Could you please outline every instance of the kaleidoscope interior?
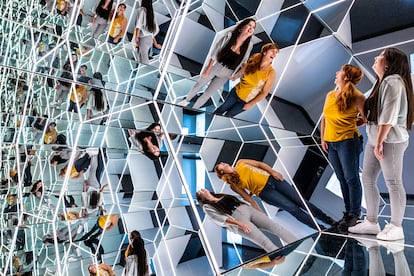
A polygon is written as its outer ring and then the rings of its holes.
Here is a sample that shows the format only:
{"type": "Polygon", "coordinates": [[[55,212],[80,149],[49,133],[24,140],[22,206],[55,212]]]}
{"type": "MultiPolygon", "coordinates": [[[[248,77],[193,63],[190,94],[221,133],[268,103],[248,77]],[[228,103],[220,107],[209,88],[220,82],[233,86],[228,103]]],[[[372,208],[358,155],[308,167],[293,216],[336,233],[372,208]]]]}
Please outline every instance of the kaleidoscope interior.
{"type": "MultiPolygon", "coordinates": [[[[204,188],[219,193],[235,194],[215,173],[214,166],[222,161],[234,165],[238,159],[252,159],[264,162],[282,174],[299,195],[336,220],[341,218],[344,207],[340,188],[332,168],[320,146],[320,120],[326,93],[334,88],[335,73],[344,63],[361,67],[365,75],[357,88],[364,93],[369,92],[376,78],[371,68],[375,57],[387,46],[397,47],[409,55],[414,52],[414,1],[318,0],[153,0],[153,7],[160,30],[156,37],[162,47],[151,49],[149,65],[137,62],[137,51],[132,40],[139,1],[125,0],[128,29],[118,45],[107,42],[107,30],[97,38],[91,36],[91,19],[98,1],[67,0],[69,9],[66,16],[56,13],[56,0],[2,0],[0,20],[1,166],[0,275],[89,275],[88,266],[104,263],[112,267],[115,275],[122,275],[125,263],[124,256],[131,231],[138,230],[144,240],[151,275],[335,275],[353,272],[360,275],[410,275],[414,270],[413,206],[408,203],[403,224],[406,236],[404,243],[378,244],[374,237],[356,237],[323,231],[314,216],[315,229],[303,224],[287,212],[256,199],[267,216],[295,235],[296,241],[290,244],[269,233],[270,238],[280,249],[270,254],[270,260],[278,258],[279,262],[260,263],[266,252],[253,243],[220,227],[207,218],[195,197],[197,191],[204,188]],[[185,108],[179,105],[199,78],[209,59],[215,42],[247,16],[256,19],[252,53],[259,52],[264,43],[278,43],[280,50],[272,64],[277,73],[276,81],[267,97],[249,110],[232,118],[212,113],[238,81],[228,80],[201,109],[191,108],[196,98],[185,108]],[[107,105],[106,112],[98,118],[88,119],[86,106],[75,106],[79,112],[69,111],[69,96],[56,105],[56,84],[67,80],[70,90],[83,84],[88,91],[97,85],[90,80],[96,72],[101,72],[107,105]],[[153,160],[144,155],[131,140],[131,131],[145,129],[154,122],[160,124],[160,157],[153,160]],[[95,245],[79,239],[94,227],[101,215],[117,215],[115,226],[97,236],[95,245]],[[61,170],[87,156],[91,157],[89,169],[76,178],[61,170]],[[84,196],[95,176],[99,199],[99,206],[89,207],[84,196]],[[59,135],[56,143],[45,143],[46,129],[36,128],[37,123],[49,126],[52,122],[59,135]],[[65,64],[70,68],[70,77],[61,75],[65,64]],[[66,156],[65,162],[52,162],[56,156],[66,156]],[[79,71],[86,64],[86,72],[79,71]]],[[[414,149],[410,146],[406,153],[404,180],[409,200],[414,193],[411,163],[414,149]]],[[[384,181],[380,178],[379,183],[383,197],[379,222],[383,226],[391,215],[384,181]]]]}

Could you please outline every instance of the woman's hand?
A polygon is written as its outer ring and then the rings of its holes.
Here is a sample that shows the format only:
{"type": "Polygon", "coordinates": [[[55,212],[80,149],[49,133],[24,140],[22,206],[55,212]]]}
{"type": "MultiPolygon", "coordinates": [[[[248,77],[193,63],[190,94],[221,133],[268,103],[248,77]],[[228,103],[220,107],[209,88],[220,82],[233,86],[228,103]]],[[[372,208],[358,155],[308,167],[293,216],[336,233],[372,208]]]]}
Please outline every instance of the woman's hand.
{"type": "Polygon", "coordinates": [[[210,70],[208,67],[202,74],[202,78],[207,78],[210,74],[210,70]]]}
{"type": "Polygon", "coordinates": [[[276,180],[283,181],[284,179],[282,174],[274,170],[273,170],[271,174],[276,180]]]}
{"type": "Polygon", "coordinates": [[[328,145],[326,141],[324,140],[322,140],[321,144],[323,151],[327,153],[328,151],[328,145]]]}
{"type": "Polygon", "coordinates": [[[384,153],[383,152],[383,143],[377,143],[374,148],[374,154],[378,160],[382,160],[383,158],[384,153]]]}
{"type": "Polygon", "coordinates": [[[251,231],[250,227],[245,223],[241,222],[239,222],[239,228],[240,228],[242,229],[244,233],[250,233],[251,231]]]}
{"type": "Polygon", "coordinates": [[[243,110],[250,110],[248,109],[252,108],[253,104],[249,103],[247,103],[243,106],[243,110]]]}

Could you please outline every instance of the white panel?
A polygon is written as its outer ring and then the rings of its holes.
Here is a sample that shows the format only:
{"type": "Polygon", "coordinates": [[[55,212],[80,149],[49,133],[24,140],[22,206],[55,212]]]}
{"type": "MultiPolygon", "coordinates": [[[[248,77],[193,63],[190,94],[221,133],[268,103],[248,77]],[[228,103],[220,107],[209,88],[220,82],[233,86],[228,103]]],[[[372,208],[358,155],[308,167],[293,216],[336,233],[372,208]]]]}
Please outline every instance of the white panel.
{"type": "Polygon", "coordinates": [[[176,48],[175,47],[174,52],[183,56],[187,58],[191,59],[200,63],[204,63],[204,61],[210,48],[211,43],[214,39],[215,33],[209,29],[198,23],[188,19],[184,19],[184,24],[183,31],[179,35],[176,48]]]}
{"type": "Polygon", "coordinates": [[[138,230],[138,231],[151,228],[155,228],[154,227],[151,217],[150,212],[136,212],[132,213],[131,212],[123,214],[123,217],[125,224],[127,232],[130,232],[134,230],[138,230]]]}
{"type": "Polygon", "coordinates": [[[134,191],[138,191],[143,190],[145,191],[150,190],[155,190],[158,182],[158,178],[153,162],[144,155],[137,152],[130,151],[130,152],[127,158],[127,162],[130,169],[130,173],[131,177],[134,187],[134,191]],[[145,171],[145,174],[141,173],[145,171]]]}

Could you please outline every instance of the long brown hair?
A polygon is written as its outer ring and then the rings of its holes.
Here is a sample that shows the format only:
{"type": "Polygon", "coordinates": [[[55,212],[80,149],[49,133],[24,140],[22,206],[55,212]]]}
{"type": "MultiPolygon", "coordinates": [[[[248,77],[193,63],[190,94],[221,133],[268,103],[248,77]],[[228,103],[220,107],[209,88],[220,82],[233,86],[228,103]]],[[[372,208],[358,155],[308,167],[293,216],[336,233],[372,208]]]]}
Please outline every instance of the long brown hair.
{"type": "Polygon", "coordinates": [[[345,72],[345,84],[336,100],[336,103],[342,113],[343,112],[349,109],[354,104],[355,98],[355,92],[356,90],[355,85],[359,83],[363,76],[363,72],[358,67],[348,64],[342,66],[341,70],[345,72]]]}
{"type": "Polygon", "coordinates": [[[147,255],[144,244],[144,240],[142,238],[140,234],[137,230],[135,230],[131,232],[131,237],[133,238],[131,242],[132,246],[128,246],[129,250],[128,251],[128,256],[132,255],[136,255],[138,259],[137,267],[138,269],[138,274],[139,276],[143,276],[147,274],[148,268],[147,259],[147,255]]]}
{"type": "Polygon", "coordinates": [[[215,172],[218,178],[219,178],[228,184],[231,185],[237,186],[240,182],[240,178],[239,174],[235,171],[231,173],[225,173],[222,171],[218,169],[219,164],[217,164],[214,169],[215,172]]]}
{"type": "Polygon", "coordinates": [[[226,198],[226,201],[220,200],[216,202],[211,201],[206,199],[202,197],[197,193],[196,198],[200,205],[207,204],[211,205],[214,208],[220,212],[226,214],[231,215],[233,211],[234,210],[228,209],[226,204],[222,204],[225,202],[232,202],[235,206],[239,206],[244,203],[234,196],[226,194],[220,194],[222,193],[215,194],[214,192],[210,192],[211,194],[217,198],[226,198]]]}
{"type": "Polygon", "coordinates": [[[410,74],[410,69],[407,55],[399,49],[395,48],[386,48],[384,51],[384,56],[387,64],[383,78],[382,77],[381,81],[377,75],[377,80],[371,93],[365,103],[364,110],[365,114],[369,114],[368,121],[378,122],[378,105],[379,93],[380,87],[384,79],[388,76],[396,74],[399,75],[404,83],[408,105],[406,129],[411,130],[412,125],[414,117],[413,103],[413,87],[410,74]]]}
{"type": "Polygon", "coordinates": [[[268,50],[275,49],[279,50],[279,46],[275,43],[268,43],[264,45],[263,45],[260,53],[253,54],[253,55],[249,57],[244,73],[245,74],[250,74],[255,72],[259,70],[262,60],[264,53],[268,51],[268,50]]]}
{"type": "MultiPolygon", "coordinates": [[[[225,46],[221,49],[217,55],[217,62],[221,62],[223,57],[226,55],[232,46],[236,44],[236,41],[238,37],[241,32],[242,28],[248,24],[252,21],[256,23],[255,19],[251,18],[246,18],[237,25],[231,33],[231,37],[225,46]]],[[[250,35],[243,43],[240,48],[240,52],[239,59],[237,63],[238,64],[241,62],[246,53],[249,46],[251,40],[251,36],[250,35]]]]}
{"type": "Polygon", "coordinates": [[[154,33],[156,29],[156,26],[154,18],[154,12],[152,2],[152,0],[142,0],[141,5],[142,8],[143,6],[146,10],[146,22],[147,26],[146,26],[149,32],[154,33]]]}

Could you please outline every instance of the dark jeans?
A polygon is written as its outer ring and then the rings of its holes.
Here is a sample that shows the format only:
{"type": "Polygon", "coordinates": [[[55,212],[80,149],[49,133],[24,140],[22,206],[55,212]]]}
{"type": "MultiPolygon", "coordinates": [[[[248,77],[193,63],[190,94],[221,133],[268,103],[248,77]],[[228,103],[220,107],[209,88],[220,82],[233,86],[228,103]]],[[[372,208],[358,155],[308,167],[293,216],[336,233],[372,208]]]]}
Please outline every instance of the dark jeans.
{"type": "Polygon", "coordinates": [[[345,247],[344,266],[342,274],[343,276],[350,275],[368,275],[368,270],[367,261],[366,257],[364,253],[364,247],[358,244],[358,241],[353,239],[348,239],[345,247]]]}
{"type": "Polygon", "coordinates": [[[244,111],[243,108],[246,103],[239,98],[236,93],[235,88],[233,88],[230,92],[228,96],[222,105],[217,108],[214,112],[214,114],[223,115],[225,115],[231,117],[235,116],[244,111]]]}
{"type": "MultiPolygon", "coordinates": [[[[275,206],[284,210],[288,212],[296,218],[301,222],[307,225],[312,228],[317,229],[317,227],[308,212],[307,212],[303,202],[294,188],[285,180],[281,181],[277,180],[270,175],[268,181],[259,196],[262,200],[271,205],[275,206]]],[[[329,224],[331,219],[322,211],[317,207],[311,203],[305,200],[306,204],[309,208],[313,215],[317,218],[329,224]]]]}
{"type": "Polygon", "coordinates": [[[339,181],[345,205],[345,211],[350,212],[360,217],[361,210],[362,188],[359,173],[359,156],[362,151],[362,143],[361,138],[356,136],[353,138],[337,142],[328,142],[328,157],[334,169],[336,175],[339,181]]]}
{"type": "Polygon", "coordinates": [[[73,112],[72,111],[76,113],[78,113],[78,111],[77,104],[75,102],[71,101],[70,101],[68,109],[69,112],[73,112]]]}
{"type": "Polygon", "coordinates": [[[122,41],[122,39],[119,39],[118,42],[114,42],[114,37],[108,36],[107,42],[111,43],[116,45],[122,41]]]}
{"type": "Polygon", "coordinates": [[[87,154],[86,154],[74,162],[74,167],[75,167],[77,172],[86,171],[89,167],[91,160],[89,155],[87,154]]]}

